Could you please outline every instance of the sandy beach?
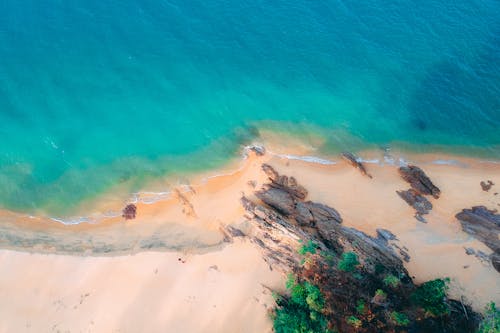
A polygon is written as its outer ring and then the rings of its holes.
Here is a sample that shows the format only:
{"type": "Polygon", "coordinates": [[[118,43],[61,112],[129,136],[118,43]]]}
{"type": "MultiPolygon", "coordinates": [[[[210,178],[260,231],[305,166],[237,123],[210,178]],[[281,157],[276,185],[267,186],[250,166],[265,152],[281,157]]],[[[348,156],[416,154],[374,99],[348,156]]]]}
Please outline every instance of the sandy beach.
{"type": "MultiPolygon", "coordinates": [[[[306,147],[288,151],[280,151],[268,146],[268,152],[261,157],[247,150],[247,158],[227,166],[224,171],[191,176],[188,185],[174,187],[163,199],[153,203],[137,202],[137,219],[126,221],[120,217],[110,217],[95,223],[64,225],[42,216],[28,217],[16,212],[0,211],[0,262],[5,269],[0,279],[0,312],[3,318],[0,327],[1,332],[166,332],[267,332],[272,329],[268,312],[273,303],[268,289],[283,289],[286,274],[272,269],[262,260],[259,249],[247,240],[225,243],[221,226],[232,224],[245,231],[244,211],[239,201],[242,194],[249,196],[267,180],[260,166],[267,162],[282,174],[293,176],[309,191],[308,199],[335,207],[343,217],[344,224],[374,235],[377,228],[386,228],[397,236],[399,246],[406,247],[411,258],[406,267],[417,283],[439,277],[451,277],[450,296],[470,303],[475,310],[481,310],[488,301],[500,302],[500,278],[491,265],[465,253],[466,246],[490,254],[491,250],[461,230],[460,223],[453,217],[464,208],[481,205],[495,210],[500,205],[500,168],[497,163],[455,156],[422,155],[394,152],[389,156],[381,151],[359,152],[373,178],[368,178],[336,156],[316,160],[303,157],[310,153],[306,147]],[[414,218],[414,211],[395,192],[409,188],[397,173],[401,156],[421,167],[442,191],[440,199],[430,199],[434,207],[423,224],[414,218]],[[495,184],[489,192],[483,191],[479,183],[489,179],[495,184]]],[[[80,211],[120,211],[127,202],[115,200],[109,194],[82,207],[80,211]]]]}

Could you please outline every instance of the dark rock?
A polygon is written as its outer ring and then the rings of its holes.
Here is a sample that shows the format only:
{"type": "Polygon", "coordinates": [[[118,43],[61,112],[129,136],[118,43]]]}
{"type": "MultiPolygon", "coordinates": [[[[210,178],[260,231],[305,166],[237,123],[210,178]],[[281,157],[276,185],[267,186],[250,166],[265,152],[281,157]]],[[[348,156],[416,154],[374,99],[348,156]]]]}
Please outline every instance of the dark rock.
{"type": "Polygon", "coordinates": [[[465,251],[467,255],[475,255],[476,253],[474,249],[470,248],[465,248],[465,251]]]}
{"type": "Polygon", "coordinates": [[[486,180],[488,181],[482,181],[481,180],[480,185],[483,191],[489,191],[494,184],[491,180],[486,180]]]}
{"type": "Polygon", "coordinates": [[[262,164],[262,169],[264,172],[272,182],[276,181],[277,180],[279,176],[278,172],[275,171],[274,168],[267,164],[262,164]]]}
{"type": "Polygon", "coordinates": [[[423,170],[416,166],[410,165],[406,166],[399,167],[399,172],[401,176],[406,182],[410,183],[411,187],[420,194],[425,195],[432,195],[435,199],[439,198],[440,193],[440,189],[434,185],[427,175],[425,174],[423,170]]]}
{"type": "MultiPolygon", "coordinates": [[[[337,210],[326,205],[309,201],[304,203],[300,203],[301,206],[303,206],[303,210],[307,209],[311,216],[314,222],[326,222],[333,221],[337,223],[342,223],[342,219],[340,215],[337,210]]],[[[296,219],[299,215],[298,209],[296,213],[296,219]]],[[[299,204],[296,205],[299,206],[299,204]]]]}
{"type": "Polygon", "coordinates": [[[258,146],[254,145],[249,147],[249,150],[253,151],[257,156],[261,156],[265,155],[266,151],[266,150],[264,146],[258,146]]]}
{"type": "Polygon", "coordinates": [[[376,231],[377,233],[377,237],[382,240],[385,241],[386,245],[390,240],[397,240],[397,238],[393,233],[388,230],[384,229],[377,229],[376,231]]]}
{"type": "Polygon", "coordinates": [[[298,184],[295,178],[291,177],[284,176],[280,176],[278,172],[271,166],[267,164],[263,164],[262,169],[266,174],[271,182],[271,183],[267,184],[268,189],[270,187],[283,190],[291,194],[295,198],[299,200],[304,200],[307,196],[307,190],[302,186],[298,184]]]}
{"type": "Polygon", "coordinates": [[[229,225],[225,228],[229,234],[233,237],[244,237],[245,235],[241,230],[230,225],[229,225]]]}
{"type": "Polygon", "coordinates": [[[491,262],[494,268],[499,272],[500,272],[500,251],[495,251],[491,256],[491,262]]]}
{"type": "Polygon", "coordinates": [[[414,216],[416,220],[422,223],[427,223],[427,221],[421,214],[417,213],[414,216]]]}
{"type": "Polygon", "coordinates": [[[314,218],[309,208],[306,204],[302,202],[298,202],[296,205],[295,218],[299,225],[304,226],[313,226],[314,224],[314,218]]]}
{"type": "Polygon", "coordinates": [[[133,204],[129,204],[123,209],[122,213],[122,217],[126,219],[126,220],[135,219],[137,211],[137,207],[133,204]]]}
{"type": "Polygon", "coordinates": [[[347,161],[348,163],[356,168],[358,168],[362,174],[369,177],[370,178],[372,178],[372,175],[368,173],[365,167],[357,156],[352,153],[348,152],[343,152],[341,155],[343,159],[347,161]]]}
{"type": "Polygon", "coordinates": [[[256,196],[266,204],[277,210],[278,212],[288,216],[294,214],[295,210],[295,201],[292,195],[288,192],[282,189],[278,188],[270,188],[256,192],[256,196]]]}
{"type": "Polygon", "coordinates": [[[413,189],[411,189],[404,191],[396,191],[399,196],[409,205],[413,207],[416,211],[415,217],[421,222],[426,223],[426,220],[421,216],[427,214],[428,214],[433,207],[431,202],[426,198],[421,195],[413,189]]]}
{"type": "Polygon", "coordinates": [[[461,212],[455,215],[455,216],[461,223],[463,231],[473,236],[495,251],[500,251],[500,241],[499,237],[500,233],[500,214],[496,214],[496,211],[489,210],[483,206],[477,206],[470,209],[465,209],[461,212]]]}

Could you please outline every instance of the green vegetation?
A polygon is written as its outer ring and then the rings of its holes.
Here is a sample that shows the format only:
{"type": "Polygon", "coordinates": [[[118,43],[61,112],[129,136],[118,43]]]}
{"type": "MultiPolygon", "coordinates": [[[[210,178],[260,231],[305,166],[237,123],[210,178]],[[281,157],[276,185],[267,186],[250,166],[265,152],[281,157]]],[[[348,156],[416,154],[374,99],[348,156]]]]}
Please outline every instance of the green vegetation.
{"type": "Polygon", "coordinates": [[[408,325],[410,322],[408,318],[404,313],[400,313],[395,311],[393,311],[390,316],[392,321],[398,326],[408,326],[408,325]]]}
{"type": "Polygon", "coordinates": [[[418,287],[416,291],[411,295],[412,299],[417,305],[422,307],[428,314],[435,316],[441,316],[449,313],[449,308],[446,302],[446,293],[448,289],[449,278],[443,279],[436,279],[425,283],[418,287]]]}
{"type": "Polygon", "coordinates": [[[342,254],[342,257],[338,264],[338,268],[343,271],[346,272],[351,272],[355,270],[356,266],[360,265],[359,264],[358,257],[354,252],[347,252],[342,254]]]}
{"type": "Polygon", "coordinates": [[[327,328],[327,321],[322,312],[324,305],[324,299],[318,287],[308,282],[298,282],[293,275],[290,274],[286,285],[290,293],[290,298],[281,298],[277,300],[278,306],[274,315],[274,329],[276,333],[303,333],[330,332],[327,328]]]}
{"type": "Polygon", "coordinates": [[[375,293],[375,295],[385,299],[386,297],[387,299],[387,294],[381,289],[377,289],[375,293]]]}
{"type": "Polygon", "coordinates": [[[364,300],[358,300],[357,302],[356,311],[360,314],[364,314],[366,311],[366,305],[364,300]]]}
{"type": "Polygon", "coordinates": [[[385,286],[389,286],[393,288],[397,288],[400,284],[401,282],[399,278],[391,274],[389,274],[384,278],[383,282],[385,286]]]}
{"type": "Polygon", "coordinates": [[[308,242],[304,244],[298,249],[298,253],[301,255],[305,255],[308,253],[315,254],[317,250],[317,244],[316,244],[311,240],[308,241],[308,242]]]}
{"type": "Polygon", "coordinates": [[[478,333],[500,333],[500,310],[496,306],[494,302],[490,302],[487,307],[484,316],[484,318],[480,325],[478,333]]]}
{"type": "Polygon", "coordinates": [[[355,316],[352,316],[348,317],[347,320],[346,320],[348,324],[358,329],[361,328],[362,324],[362,321],[356,317],[355,316]]]}

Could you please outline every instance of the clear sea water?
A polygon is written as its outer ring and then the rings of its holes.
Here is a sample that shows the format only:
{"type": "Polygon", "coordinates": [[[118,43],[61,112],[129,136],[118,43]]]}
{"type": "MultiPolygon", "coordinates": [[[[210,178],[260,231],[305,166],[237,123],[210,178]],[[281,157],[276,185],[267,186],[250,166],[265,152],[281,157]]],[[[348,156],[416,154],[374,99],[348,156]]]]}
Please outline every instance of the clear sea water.
{"type": "Polygon", "coordinates": [[[241,145],[251,141],[257,126],[298,133],[313,131],[327,138],[324,150],[355,149],[382,145],[411,144],[415,150],[438,146],[445,150],[478,151],[493,158],[500,158],[500,2],[496,0],[419,1],[373,0],[360,1],[260,0],[143,0],[139,1],[56,0],[36,1],[1,0],[0,8],[0,206],[27,211],[42,209],[55,214],[68,214],[81,200],[95,196],[124,180],[132,180],[135,190],[146,180],[180,170],[202,170],[219,166],[237,153],[241,145]]]}

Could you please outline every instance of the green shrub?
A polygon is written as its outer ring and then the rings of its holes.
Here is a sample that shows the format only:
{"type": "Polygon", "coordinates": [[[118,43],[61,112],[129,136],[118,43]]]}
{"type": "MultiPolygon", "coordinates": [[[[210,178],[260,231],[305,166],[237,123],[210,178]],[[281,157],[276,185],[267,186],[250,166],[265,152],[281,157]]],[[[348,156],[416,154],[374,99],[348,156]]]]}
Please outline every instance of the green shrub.
{"type": "Polygon", "coordinates": [[[388,274],[384,279],[383,281],[384,285],[389,286],[393,288],[397,288],[400,284],[401,283],[399,278],[391,274],[388,274]]]}
{"type": "Polygon", "coordinates": [[[347,252],[342,254],[342,257],[338,264],[338,268],[343,271],[348,272],[352,272],[359,264],[358,258],[356,254],[353,252],[347,252]]]}
{"type": "Polygon", "coordinates": [[[326,319],[322,312],[324,305],[324,299],[318,287],[306,281],[301,283],[296,281],[296,279],[293,275],[289,275],[286,285],[291,294],[289,298],[282,297],[277,303],[278,305],[273,317],[273,322],[275,333],[305,333],[328,332],[326,319]]]}
{"type": "Polygon", "coordinates": [[[365,301],[363,300],[358,300],[357,302],[356,311],[360,314],[364,314],[366,312],[366,308],[365,301]]]}
{"type": "Polygon", "coordinates": [[[381,289],[377,289],[375,293],[375,295],[383,298],[387,298],[387,294],[381,289]]]}
{"type": "Polygon", "coordinates": [[[352,316],[348,317],[347,320],[346,320],[348,324],[358,329],[362,326],[362,321],[356,317],[354,316],[352,316]]]}
{"type": "Polygon", "coordinates": [[[486,308],[485,315],[484,313],[484,318],[481,323],[479,329],[478,333],[500,333],[500,311],[496,306],[494,302],[490,302],[486,308]]]}
{"type": "Polygon", "coordinates": [[[315,254],[318,247],[317,246],[312,240],[308,240],[308,242],[304,244],[299,247],[298,252],[301,255],[305,255],[308,253],[315,254]]]}
{"type": "Polygon", "coordinates": [[[392,321],[398,326],[408,326],[408,325],[410,322],[408,318],[404,313],[400,313],[395,311],[393,311],[390,316],[392,321]]]}
{"type": "Polygon", "coordinates": [[[446,302],[446,294],[448,287],[449,279],[447,278],[445,279],[436,279],[425,283],[418,287],[416,291],[411,295],[412,299],[417,305],[422,307],[425,311],[432,315],[437,316],[441,316],[449,313],[449,308],[446,302]]]}

